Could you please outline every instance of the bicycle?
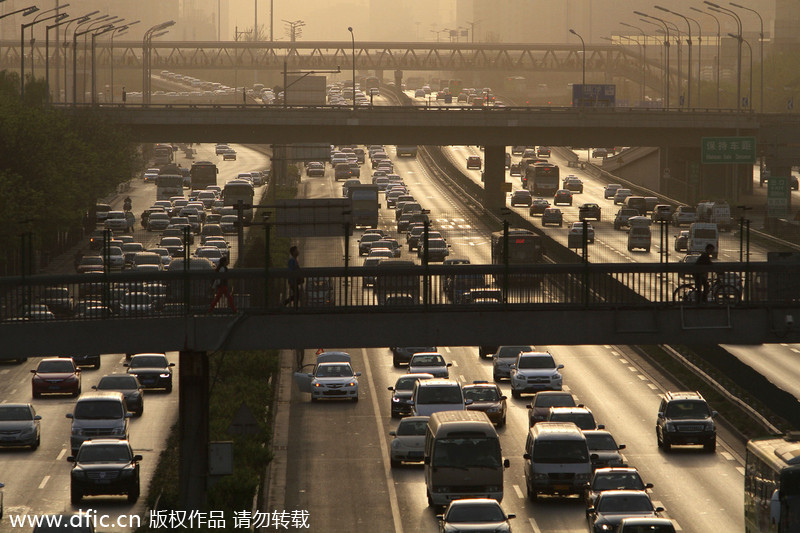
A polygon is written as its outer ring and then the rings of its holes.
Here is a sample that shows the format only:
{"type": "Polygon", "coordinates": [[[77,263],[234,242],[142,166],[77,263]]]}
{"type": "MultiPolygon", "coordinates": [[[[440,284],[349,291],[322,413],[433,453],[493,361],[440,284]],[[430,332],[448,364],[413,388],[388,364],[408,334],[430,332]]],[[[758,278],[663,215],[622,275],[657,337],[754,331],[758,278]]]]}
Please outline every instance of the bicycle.
{"type": "MultiPolygon", "coordinates": [[[[733,305],[741,302],[741,285],[738,274],[729,273],[716,278],[710,284],[707,296],[705,301],[721,305],[733,305]]],[[[673,302],[684,303],[698,303],[699,298],[697,292],[697,288],[695,283],[683,283],[676,288],[673,292],[673,302]]]]}

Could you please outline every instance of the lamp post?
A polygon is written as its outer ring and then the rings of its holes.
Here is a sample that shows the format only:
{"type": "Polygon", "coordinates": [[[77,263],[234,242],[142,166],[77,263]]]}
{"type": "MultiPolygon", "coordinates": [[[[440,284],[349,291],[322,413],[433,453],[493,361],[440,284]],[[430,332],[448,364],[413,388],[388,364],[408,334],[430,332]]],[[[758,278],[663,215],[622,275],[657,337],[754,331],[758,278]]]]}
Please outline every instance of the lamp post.
{"type": "MultiPolygon", "coordinates": [[[[104,15],[92,21],[86,21],[90,24],[88,29],[79,32],[78,27],[84,23],[79,23],[76,27],[73,37],[73,77],[72,81],[73,91],[73,105],[77,105],[77,38],[92,32],[95,28],[91,27],[98,23],[105,23],[110,21],[109,15],[104,15]]],[[[117,17],[113,17],[115,20],[117,17]]]]}
{"type": "MultiPolygon", "coordinates": [[[[753,58],[752,49],[748,41],[742,38],[743,43],[747,45],[750,59],[750,70],[749,75],[750,79],[749,82],[748,103],[747,107],[752,110],[752,72],[753,58]]],[[[736,38],[737,36],[729,33],[729,36],[736,38]]]]}
{"type": "Polygon", "coordinates": [[[474,38],[474,31],[475,25],[479,24],[484,19],[479,19],[481,20],[472,21],[472,22],[468,21],[466,22],[470,27],[470,33],[471,43],[474,43],[475,39],[474,38]]]}
{"type": "MultiPolygon", "coordinates": [[[[87,82],[86,80],[89,69],[87,65],[88,58],[93,52],[91,46],[87,46],[87,39],[89,39],[88,35],[94,36],[97,30],[109,28],[114,24],[122,23],[125,19],[118,16],[113,16],[104,20],[102,27],[94,27],[94,23],[87,28],[93,30],[84,35],[84,55],[82,76],[83,78],[83,94],[81,99],[82,103],[86,103],[86,92],[87,82]],[[87,48],[89,52],[87,55],[87,48]]],[[[90,94],[91,92],[91,78],[88,85],[90,88],[90,94]]],[[[111,31],[109,29],[105,31],[111,31]]],[[[91,94],[90,95],[90,101],[91,99],[91,94]]]]}
{"type": "Polygon", "coordinates": [[[40,10],[38,7],[34,5],[23,8],[7,13],[0,15],[0,19],[1,19],[17,14],[22,13],[24,16],[28,16],[40,10]]]}
{"type": "Polygon", "coordinates": [[[162,35],[161,31],[175,25],[175,21],[171,20],[153,26],[145,31],[143,38],[143,62],[142,103],[146,105],[150,104],[151,97],[150,92],[150,77],[151,73],[150,58],[150,51],[151,41],[157,34],[162,35]]]}
{"type": "Polygon", "coordinates": [[[687,87],[687,107],[691,109],[692,75],[692,41],[691,26],[688,18],[679,13],[658,5],[653,6],[660,10],[682,18],[686,21],[688,30],[688,36],[687,40],[688,48],[688,64],[687,87]]]}
{"type": "Polygon", "coordinates": [[[742,44],[743,40],[742,31],[742,23],[740,18],[734,11],[709,1],[710,0],[704,0],[704,3],[710,6],[710,10],[732,16],[737,22],[738,33],[737,39],[738,43],[737,50],[737,109],[741,109],[741,72],[742,50],[742,44]]]}
{"type": "MultiPolygon", "coordinates": [[[[76,104],[76,73],[77,67],[76,63],[77,59],[77,33],[79,28],[85,24],[92,22],[91,19],[83,21],[78,21],[73,32],[73,41],[72,45],[73,61],[73,104],[76,104]]],[[[64,67],[65,94],[64,103],[68,102],[67,89],[67,72],[68,70],[66,62],[67,53],[66,52],[68,46],[67,41],[67,32],[65,29],[65,40],[64,44],[65,54],[65,69],[64,67]]],[[[111,15],[105,14],[107,15],[102,15],[96,18],[95,21],[108,18],[111,15]]]]}
{"type": "Polygon", "coordinates": [[[643,38],[643,42],[641,43],[642,49],[642,100],[644,103],[646,96],[646,37],[645,33],[642,29],[627,23],[621,21],[621,25],[632,28],[638,30],[643,38]]]}
{"type": "Polygon", "coordinates": [[[110,67],[111,102],[114,103],[114,90],[115,86],[114,81],[114,38],[117,34],[121,35],[125,34],[130,27],[139,23],[140,23],[140,19],[122,26],[114,29],[110,37],[110,58],[111,62],[110,67]]]}
{"type": "MultiPolygon", "coordinates": [[[[86,20],[79,20],[67,22],[64,33],[64,39],[62,46],[64,53],[64,97],[63,101],[66,105],[68,101],[68,80],[67,78],[69,69],[68,66],[68,49],[69,45],[67,40],[69,27],[72,22],[78,22],[75,27],[74,32],[81,26],[90,22],[91,18],[89,18],[100,11],[95,11],[86,15],[86,20]]],[[[106,18],[110,15],[102,15],[97,18],[106,18]]]]}
{"type": "Polygon", "coordinates": [[[668,25],[663,19],[638,11],[634,11],[634,13],[640,16],[658,21],[662,23],[664,27],[666,37],[664,42],[665,56],[665,108],[669,110],[670,100],[670,55],[669,51],[670,43],[670,37],[668,25]]]}
{"type": "Polygon", "coordinates": [[[716,104],[718,109],[720,106],[720,72],[721,32],[721,28],[719,20],[716,16],[712,14],[694,7],[690,7],[690,9],[699,13],[704,14],[713,18],[717,25],[717,44],[716,67],[715,75],[717,88],[716,93],[716,104]]]}
{"type": "Polygon", "coordinates": [[[111,25],[107,25],[92,32],[91,37],[91,101],[92,107],[96,105],[96,38],[97,36],[125,27],[123,26],[118,28],[111,25]]]}
{"type": "Polygon", "coordinates": [[[585,42],[581,35],[577,33],[573,28],[568,31],[579,38],[582,44],[582,76],[581,99],[579,104],[579,108],[584,106],[584,97],[586,93],[586,83],[585,75],[586,57],[586,53],[585,42]]]}
{"type": "MultiPolygon", "coordinates": [[[[50,88],[49,65],[49,42],[50,44],[49,34],[51,29],[56,28],[61,25],[76,21],[88,21],[88,15],[82,15],[84,16],[75,17],[71,19],[61,21],[51,25],[46,25],[46,44],[45,51],[46,49],[45,57],[46,61],[45,68],[46,74],[45,78],[47,91],[46,96],[49,101],[50,97],[50,88]]],[[[58,79],[57,74],[56,77],[58,79]]]]}
{"type": "Polygon", "coordinates": [[[763,113],[763,104],[764,100],[763,85],[763,69],[764,59],[763,54],[764,32],[764,28],[763,19],[759,13],[755,10],[733,2],[729,2],[732,6],[752,12],[758,16],[760,23],[759,43],[760,55],[760,112],[763,113]]]}
{"type": "MultiPolygon", "coordinates": [[[[24,47],[25,43],[24,34],[27,27],[32,27],[37,24],[48,20],[57,19],[58,22],[69,16],[65,13],[57,14],[46,17],[42,19],[39,19],[40,16],[53,11],[69,6],[69,4],[64,4],[66,5],[40,12],[31,23],[21,23],[20,51],[21,81],[20,79],[21,98],[24,98],[25,74],[25,56],[24,47]]],[[[33,65],[33,57],[31,62],[33,65]]]]}
{"type": "Polygon", "coordinates": [[[354,33],[352,27],[348,27],[348,31],[349,31],[351,35],[352,49],[352,82],[353,96],[352,94],[353,102],[353,111],[356,112],[355,88],[356,74],[356,59],[355,52],[354,33]]]}

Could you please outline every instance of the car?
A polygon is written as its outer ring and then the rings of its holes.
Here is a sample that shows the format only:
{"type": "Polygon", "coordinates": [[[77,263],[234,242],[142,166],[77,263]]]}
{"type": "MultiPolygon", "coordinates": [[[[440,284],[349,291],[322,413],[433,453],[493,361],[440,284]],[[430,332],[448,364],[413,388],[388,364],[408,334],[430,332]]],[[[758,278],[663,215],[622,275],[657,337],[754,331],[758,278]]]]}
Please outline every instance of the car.
{"type": "Polygon", "coordinates": [[[600,493],[593,506],[587,509],[587,519],[591,533],[605,533],[609,531],[615,531],[620,522],[626,517],[657,518],[664,509],[660,507],[654,507],[649,495],[644,491],[618,490],[610,490],[600,493]]]}
{"type": "Polygon", "coordinates": [[[306,280],[305,287],[303,294],[303,305],[310,307],[318,307],[333,306],[335,303],[333,279],[327,277],[314,277],[306,280]]]}
{"type": "Polygon", "coordinates": [[[519,353],[516,361],[511,368],[510,378],[511,382],[512,396],[517,399],[521,398],[521,393],[536,392],[543,390],[561,390],[563,378],[559,371],[565,367],[562,363],[557,365],[552,355],[548,352],[536,352],[532,351],[519,353]]]}
{"type": "Polygon", "coordinates": [[[155,312],[155,307],[153,299],[149,293],[142,291],[130,291],[123,295],[119,302],[118,310],[121,316],[146,316],[151,315],[155,312]]]}
{"type": "Polygon", "coordinates": [[[423,460],[425,445],[425,438],[429,416],[410,416],[400,421],[396,429],[388,433],[393,437],[390,443],[390,465],[392,468],[400,466],[402,462],[420,462],[423,460]]]}
{"type": "Polygon", "coordinates": [[[555,192],[553,203],[554,206],[561,204],[566,204],[571,206],[573,202],[573,198],[572,191],[565,189],[560,189],[555,192]]]}
{"type": "Polygon", "coordinates": [[[511,527],[509,521],[517,516],[512,513],[506,514],[497,500],[489,498],[470,498],[451,501],[442,515],[436,515],[439,522],[439,531],[443,533],[490,531],[497,533],[511,533],[511,527]]]}
{"type": "Polygon", "coordinates": [[[112,495],[123,494],[127,496],[128,503],[136,503],[140,494],[140,477],[139,466],[142,456],[134,453],[128,440],[106,439],[92,439],[82,443],[76,455],[67,458],[73,464],[70,474],[70,500],[73,505],[79,506],[85,495],[112,495]]]}
{"type": "Polygon", "coordinates": [[[567,176],[563,182],[563,188],[572,191],[572,192],[583,193],[584,185],[581,179],[576,176],[567,176]]]}
{"type": "Polygon", "coordinates": [[[325,167],[323,162],[314,162],[309,162],[306,168],[306,175],[309,177],[325,177],[325,167]]]}
{"type": "Polygon", "coordinates": [[[104,268],[104,261],[102,255],[84,255],[81,259],[76,268],[76,272],[80,274],[94,272],[103,272],[104,268]]]}
{"type": "Polygon", "coordinates": [[[792,175],[791,178],[790,182],[790,186],[791,190],[800,190],[800,181],[796,175],[792,175]]]}
{"type": "Polygon", "coordinates": [[[44,394],[70,394],[74,397],[78,397],[81,392],[81,371],[71,358],[45,358],[40,361],[35,370],[30,370],[33,375],[31,381],[33,398],[39,398],[44,394]]]}
{"type": "Polygon", "coordinates": [[[171,221],[169,215],[165,212],[153,212],[148,216],[147,221],[147,231],[162,231],[166,229],[169,225],[171,221]]]}
{"type": "Polygon", "coordinates": [[[449,254],[449,246],[444,239],[438,238],[429,238],[427,242],[427,248],[425,242],[421,239],[418,240],[417,253],[419,257],[424,259],[427,255],[427,260],[430,262],[443,262],[449,254]]]}
{"type": "Polygon", "coordinates": [[[517,357],[520,353],[533,351],[533,347],[528,345],[511,345],[507,346],[500,346],[495,349],[495,353],[492,355],[493,371],[493,377],[494,381],[499,381],[502,379],[510,379],[512,365],[516,363],[517,357]]]}
{"type": "Polygon", "coordinates": [[[160,238],[159,244],[159,248],[163,248],[167,250],[171,257],[179,257],[183,255],[184,251],[184,246],[183,239],[180,237],[165,236],[160,238]]]}
{"type": "Polygon", "coordinates": [[[716,427],[713,419],[717,416],[717,412],[711,410],[707,402],[699,392],[681,391],[676,392],[668,391],[662,399],[658,411],[656,425],[656,435],[658,447],[666,452],[670,451],[672,445],[681,444],[702,444],[705,451],[712,453],[716,450],[716,427]]]}
{"type": "Polygon", "coordinates": [[[585,220],[592,219],[599,221],[601,220],[601,207],[596,203],[583,203],[579,208],[579,220],[581,221],[585,220]]]}
{"type": "Polygon", "coordinates": [[[125,439],[129,438],[129,418],[133,416],[126,408],[123,394],[118,391],[94,391],[81,395],[74,405],[72,412],[66,414],[67,418],[71,420],[71,429],[70,442],[72,454],[76,453],[82,443],[95,437],[125,439]]]}
{"type": "Polygon", "coordinates": [[[576,407],[577,403],[574,396],[570,392],[564,391],[541,391],[534,394],[533,399],[529,405],[527,403],[529,427],[533,427],[536,424],[547,420],[551,407],[576,407]]]}
{"type": "Polygon", "coordinates": [[[568,238],[568,248],[577,248],[582,247],[584,230],[584,225],[586,225],[586,240],[588,244],[593,244],[595,240],[595,234],[591,223],[584,221],[580,221],[576,222],[573,222],[569,229],[568,238]]]}
{"type": "Polygon", "coordinates": [[[226,150],[230,149],[230,147],[226,144],[217,144],[215,147],[215,153],[217,156],[222,155],[224,154],[226,150]]]}
{"type": "Polygon", "coordinates": [[[609,153],[608,149],[604,148],[596,148],[592,150],[591,158],[603,158],[608,157],[609,153]]]}
{"type": "Polygon", "coordinates": [[[321,399],[348,399],[358,403],[358,378],[362,373],[354,372],[349,362],[343,361],[336,362],[321,362],[316,365],[313,373],[306,374],[311,395],[311,401],[315,402],[321,399]]]}
{"type": "Polygon", "coordinates": [[[604,429],[604,425],[598,425],[590,409],[584,406],[578,406],[574,407],[550,407],[546,421],[549,422],[573,422],[580,430],[587,430],[604,429]]]}
{"type": "Polygon", "coordinates": [[[393,366],[398,369],[403,364],[408,364],[414,354],[422,352],[436,352],[436,347],[430,346],[428,347],[394,347],[390,348],[393,358],[393,366]]]}
{"type": "Polygon", "coordinates": [[[104,228],[122,232],[130,231],[133,228],[126,211],[109,211],[105,220],[104,221],[104,228]]]}
{"type": "MultiPolygon", "coordinates": [[[[74,355],[71,357],[73,361],[77,367],[91,366],[95,369],[99,369],[101,365],[101,359],[100,354],[81,354],[79,355],[74,355]]],[[[102,302],[96,306],[89,306],[92,308],[102,306],[102,302]]]]}
{"type": "Polygon", "coordinates": [[[653,222],[657,222],[661,221],[666,222],[671,222],[673,213],[675,209],[672,205],[666,204],[659,204],[654,207],[652,211],[651,218],[653,222]]]}
{"type": "Polygon", "coordinates": [[[97,385],[92,386],[92,389],[100,391],[110,390],[122,393],[125,400],[125,404],[128,411],[138,416],[143,415],[143,389],[137,377],[132,374],[110,374],[102,377],[97,385]]]}
{"type": "Polygon", "coordinates": [[[630,490],[645,491],[653,488],[653,484],[649,483],[645,484],[636,468],[630,467],[607,467],[594,470],[588,488],[586,497],[587,501],[587,506],[592,507],[594,503],[601,492],[609,490],[630,490]]]}
{"type": "Polygon", "coordinates": [[[215,269],[223,256],[223,252],[217,247],[208,245],[196,248],[193,253],[193,257],[205,258],[209,260],[214,265],[215,269]]]}
{"type": "Polygon", "coordinates": [[[544,210],[542,214],[542,226],[545,226],[549,224],[556,224],[561,228],[563,224],[563,213],[559,208],[549,207],[544,210]]]}
{"type": "Polygon", "coordinates": [[[539,146],[537,149],[536,153],[537,157],[550,157],[551,153],[551,149],[549,147],[543,146],[539,146]]]}
{"type": "Polygon", "coordinates": [[[697,222],[697,210],[695,207],[687,206],[678,206],[672,214],[672,225],[679,227],[683,225],[690,225],[695,222],[697,222]]]}
{"type": "Polygon", "coordinates": [[[393,392],[391,400],[390,412],[392,418],[399,418],[403,416],[411,414],[412,410],[410,403],[411,397],[415,383],[421,379],[433,379],[434,375],[427,373],[416,373],[404,375],[398,378],[394,386],[388,387],[388,390],[393,392]]]}
{"type": "Polygon", "coordinates": [[[379,249],[384,248],[389,249],[392,253],[394,258],[399,258],[401,254],[401,249],[399,244],[397,240],[393,238],[389,237],[385,237],[371,243],[370,244],[370,250],[375,249],[379,249]]]}
{"type": "Polygon", "coordinates": [[[419,88],[421,89],[416,89],[414,95],[415,98],[425,98],[427,93],[423,89],[419,88]]]}
{"type": "Polygon", "coordinates": [[[223,161],[232,160],[237,160],[237,154],[235,150],[231,148],[226,149],[222,155],[223,155],[223,161]]]}
{"type": "Polygon", "coordinates": [[[584,433],[591,458],[593,469],[609,467],[623,467],[627,466],[627,459],[620,451],[627,447],[623,444],[617,444],[611,433],[605,430],[586,430],[584,433]]]}
{"type": "Polygon", "coordinates": [[[676,252],[688,252],[688,246],[689,230],[683,230],[678,233],[675,237],[674,248],[676,252]]]}
{"type": "Polygon", "coordinates": [[[33,451],[40,446],[41,434],[40,421],[42,417],[36,414],[34,407],[29,403],[2,403],[0,407],[0,447],[12,446],[17,447],[30,447],[33,451]]]}
{"type": "Polygon", "coordinates": [[[502,392],[497,384],[486,381],[473,381],[472,384],[463,385],[462,389],[465,400],[471,400],[472,403],[467,403],[467,410],[481,411],[485,413],[491,422],[499,427],[503,427],[506,423],[507,403],[507,398],[502,392]]]}
{"type": "Polygon", "coordinates": [[[529,212],[529,216],[533,216],[537,214],[542,215],[545,209],[547,209],[551,205],[549,201],[545,198],[537,197],[531,201],[529,212]]]}
{"type": "Polygon", "coordinates": [[[71,295],[69,287],[65,286],[50,286],[44,288],[40,298],[40,303],[46,305],[48,309],[57,317],[62,318],[71,316],[73,312],[74,301],[71,295]]]}
{"type": "Polygon", "coordinates": [[[502,289],[485,286],[481,287],[470,288],[461,294],[459,303],[466,304],[496,304],[504,302],[502,289]]]}
{"type": "Polygon", "coordinates": [[[441,354],[437,352],[419,352],[412,355],[408,365],[408,374],[419,373],[428,373],[437,378],[449,378],[449,368],[453,364],[446,362],[441,354]]]}
{"type": "Polygon", "coordinates": [[[133,355],[129,361],[123,364],[128,368],[127,373],[136,376],[144,389],[164,389],[167,393],[171,392],[173,387],[172,372],[172,368],[176,364],[168,361],[165,353],[142,353],[133,355]]]}
{"type": "Polygon", "coordinates": [[[480,156],[469,156],[466,161],[466,165],[467,169],[481,170],[482,166],[482,161],[480,156]]]}
{"type": "Polygon", "coordinates": [[[633,195],[632,189],[624,188],[620,188],[615,191],[613,198],[614,205],[623,204],[626,198],[633,195]]]}
{"type": "Polygon", "coordinates": [[[630,227],[629,219],[633,217],[640,216],[638,210],[634,208],[621,207],[617,212],[615,216],[613,225],[615,230],[620,230],[624,227],[630,227]]]}
{"type": "Polygon", "coordinates": [[[515,190],[512,194],[510,201],[510,205],[513,207],[517,205],[522,205],[532,207],[532,197],[530,191],[525,189],[520,190],[515,190]]]}
{"type": "Polygon", "coordinates": [[[143,177],[144,183],[150,183],[156,181],[159,174],[159,169],[155,168],[148,168],[143,173],[143,177]]]}

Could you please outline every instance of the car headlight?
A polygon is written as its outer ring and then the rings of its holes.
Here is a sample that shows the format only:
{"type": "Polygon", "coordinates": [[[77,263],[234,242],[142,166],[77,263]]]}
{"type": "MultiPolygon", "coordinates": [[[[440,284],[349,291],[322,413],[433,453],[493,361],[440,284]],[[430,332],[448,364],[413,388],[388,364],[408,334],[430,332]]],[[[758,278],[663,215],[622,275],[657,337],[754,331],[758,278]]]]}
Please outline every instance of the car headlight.
{"type": "Polygon", "coordinates": [[[714,431],[715,429],[715,425],[713,421],[710,421],[706,423],[706,430],[710,431],[714,431]]]}
{"type": "Polygon", "coordinates": [[[399,403],[401,401],[400,398],[394,397],[392,397],[392,402],[395,403],[399,403]]]}
{"type": "Polygon", "coordinates": [[[537,480],[547,480],[549,477],[547,473],[535,473],[534,475],[534,479],[537,480]]]}
{"type": "Polygon", "coordinates": [[[561,375],[557,372],[555,372],[551,377],[551,379],[556,380],[557,380],[561,379],[561,375]]]}
{"type": "Polygon", "coordinates": [[[353,381],[352,381],[348,383],[348,386],[351,387],[355,387],[357,382],[353,381]]]}
{"type": "Polygon", "coordinates": [[[665,424],[665,430],[669,432],[673,432],[675,429],[674,424],[670,422],[669,422],[665,424]]]}
{"type": "Polygon", "coordinates": [[[317,382],[315,382],[312,384],[313,386],[318,388],[322,386],[321,383],[317,382]]]}
{"type": "Polygon", "coordinates": [[[72,435],[75,436],[83,436],[84,434],[84,430],[80,428],[73,428],[72,431],[72,435]]]}
{"type": "Polygon", "coordinates": [[[161,373],[159,376],[159,377],[164,378],[168,378],[172,375],[169,373],[161,373]]]}
{"type": "Polygon", "coordinates": [[[488,413],[496,413],[500,411],[501,410],[497,407],[487,408],[486,411],[488,413]]]}

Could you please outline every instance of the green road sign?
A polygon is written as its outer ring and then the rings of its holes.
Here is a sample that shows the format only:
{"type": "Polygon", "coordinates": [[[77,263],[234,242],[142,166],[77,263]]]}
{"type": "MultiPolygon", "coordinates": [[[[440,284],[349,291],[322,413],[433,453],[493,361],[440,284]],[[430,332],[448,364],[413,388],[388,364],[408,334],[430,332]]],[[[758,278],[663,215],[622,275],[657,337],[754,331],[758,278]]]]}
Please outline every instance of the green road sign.
{"type": "Polygon", "coordinates": [[[703,137],[701,147],[701,162],[704,164],[728,164],[732,163],[743,164],[754,164],[756,160],[756,146],[755,137],[703,137]]]}
{"type": "Polygon", "coordinates": [[[768,181],[767,202],[767,216],[774,218],[783,218],[788,215],[790,192],[790,179],[786,176],[771,176],[768,181]]]}

